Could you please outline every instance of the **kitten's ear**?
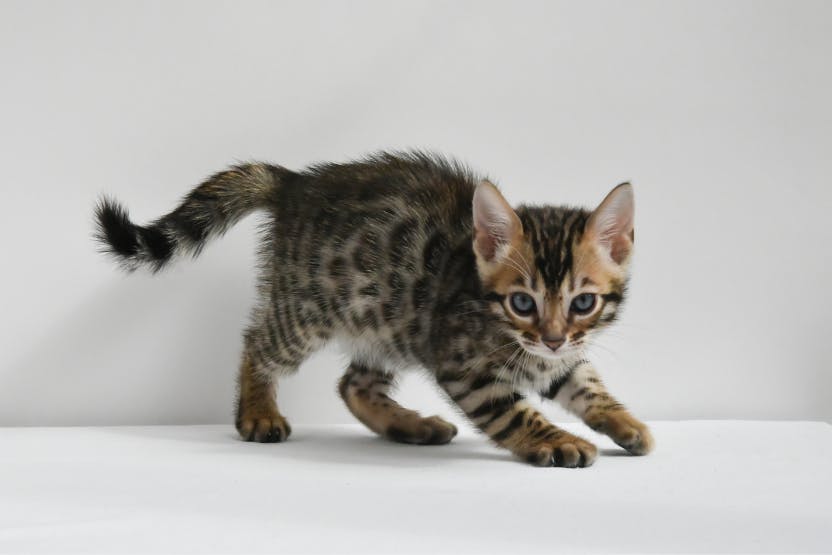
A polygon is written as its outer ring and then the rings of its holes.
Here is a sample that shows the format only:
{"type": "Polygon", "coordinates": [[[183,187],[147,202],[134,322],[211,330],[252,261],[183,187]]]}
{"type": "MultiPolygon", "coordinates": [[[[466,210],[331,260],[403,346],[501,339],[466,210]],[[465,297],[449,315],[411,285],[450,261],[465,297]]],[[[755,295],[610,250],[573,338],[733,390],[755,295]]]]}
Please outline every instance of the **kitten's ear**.
{"type": "Polygon", "coordinates": [[[585,229],[588,238],[597,242],[610,256],[618,264],[622,264],[627,258],[631,252],[634,240],[634,196],[632,186],[628,183],[622,183],[612,190],[590,216],[585,229]]]}
{"type": "Polygon", "coordinates": [[[474,193],[473,200],[474,248],[478,256],[488,263],[503,255],[502,248],[513,243],[521,237],[523,233],[522,225],[517,215],[495,186],[487,181],[481,181],[477,186],[474,193]]]}

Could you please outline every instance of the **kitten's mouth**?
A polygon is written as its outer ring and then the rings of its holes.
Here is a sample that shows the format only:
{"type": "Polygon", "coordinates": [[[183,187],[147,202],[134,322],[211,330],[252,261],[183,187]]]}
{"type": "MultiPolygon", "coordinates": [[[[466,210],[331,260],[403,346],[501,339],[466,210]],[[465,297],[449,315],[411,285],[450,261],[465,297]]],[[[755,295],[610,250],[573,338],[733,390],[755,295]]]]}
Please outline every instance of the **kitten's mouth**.
{"type": "Polygon", "coordinates": [[[521,345],[526,351],[535,356],[550,360],[559,360],[569,349],[565,345],[557,349],[557,351],[553,351],[548,347],[540,343],[533,342],[523,339],[520,340],[521,345]]]}

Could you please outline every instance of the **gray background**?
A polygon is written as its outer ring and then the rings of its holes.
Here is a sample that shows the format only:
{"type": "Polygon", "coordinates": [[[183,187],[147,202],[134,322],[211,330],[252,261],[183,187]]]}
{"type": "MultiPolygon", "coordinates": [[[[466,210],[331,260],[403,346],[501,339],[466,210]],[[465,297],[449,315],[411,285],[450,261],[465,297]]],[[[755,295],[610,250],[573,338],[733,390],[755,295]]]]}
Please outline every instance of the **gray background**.
{"type": "MultiPolygon", "coordinates": [[[[123,275],[99,254],[90,238],[92,202],[103,191],[124,200],[137,220],[155,219],[205,176],[235,160],[266,159],[295,169],[317,160],[346,160],[379,148],[428,147],[455,155],[496,179],[511,202],[594,204],[616,183],[630,178],[637,192],[637,248],[630,304],[622,322],[593,353],[611,389],[644,418],[832,419],[830,364],[830,175],[832,4],[820,2],[341,3],[203,2],[5,2],[0,3],[0,126],[2,280],[0,303],[0,425],[230,423],[240,336],[252,298],[256,217],[249,218],[193,261],[183,261],[162,275],[123,275]]],[[[296,423],[352,422],[334,391],[344,358],[327,351],[309,361],[280,391],[281,409],[296,423]]],[[[429,384],[417,374],[405,379],[401,399],[416,408],[453,414],[429,384]]]]}

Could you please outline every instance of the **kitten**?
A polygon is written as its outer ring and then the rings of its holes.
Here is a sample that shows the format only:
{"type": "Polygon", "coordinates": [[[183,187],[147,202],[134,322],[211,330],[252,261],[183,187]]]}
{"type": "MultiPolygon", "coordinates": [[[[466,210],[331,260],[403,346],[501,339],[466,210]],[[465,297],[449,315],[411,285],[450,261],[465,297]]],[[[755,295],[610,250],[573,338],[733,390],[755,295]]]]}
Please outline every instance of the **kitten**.
{"type": "Polygon", "coordinates": [[[522,459],[539,466],[582,467],[592,465],[598,452],[593,444],[556,427],[524,400],[528,393],[556,401],[633,454],[645,454],[654,446],[650,431],[607,392],[583,349],[596,334],[614,321],[624,298],[633,239],[633,190],[626,182],[612,190],[595,211],[549,206],[521,206],[513,210],[495,186],[455,162],[422,153],[396,154],[382,153],[354,163],[315,165],[302,172],[262,163],[240,165],[216,174],[188,194],[176,209],[145,227],[132,224],[122,206],[105,198],[96,208],[99,238],[129,271],[142,266],[157,272],[178,254],[198,254],[208,239],[222,233],[246,214],[259,209],[268,216],[260,252],[259,299],[244,337],[235,426],[245,441],[282,442],[292,431],[276,404],[277,379],[292,373],[314,351],[330,340],[341,340],[353,359],[340,381],[339,391],[350,411],[373,432],[395,441],[416,444],[446,444],[457,434],[457,427],[437,416],[425,417],[398,404],[389,396],[397,371],[414,365],[425,368],[478,429],[522,459]]]}

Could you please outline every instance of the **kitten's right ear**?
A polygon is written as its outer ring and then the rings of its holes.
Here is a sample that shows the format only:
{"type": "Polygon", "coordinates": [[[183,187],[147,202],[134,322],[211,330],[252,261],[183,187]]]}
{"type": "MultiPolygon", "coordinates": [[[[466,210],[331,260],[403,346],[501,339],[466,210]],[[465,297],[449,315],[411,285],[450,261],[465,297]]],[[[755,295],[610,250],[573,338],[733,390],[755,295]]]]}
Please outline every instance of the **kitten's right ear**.
{"type": "Polygon", "coordinates": [[[488,262],[493,262],[506,254],[506,248],[522,237],[523,231],[522,224],[514,211],[496,187],[491,183],[484,180],[477,185],[473,198],[474,249],[479,259],[488,262]]]}

